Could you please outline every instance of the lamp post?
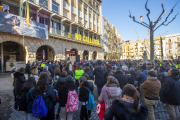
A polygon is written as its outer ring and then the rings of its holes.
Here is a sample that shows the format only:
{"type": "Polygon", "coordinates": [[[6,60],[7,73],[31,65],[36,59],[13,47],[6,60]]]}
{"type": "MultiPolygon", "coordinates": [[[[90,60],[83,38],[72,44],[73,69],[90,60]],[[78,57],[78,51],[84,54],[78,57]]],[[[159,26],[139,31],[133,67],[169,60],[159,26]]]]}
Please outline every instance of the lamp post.
{"type": "Polygon", "coordinates": [[[162,1],[161,8],[162,6],[162,11],[160,15],[156,21],[150,20],[149,13],[150,15],[150,11],[147,7],[148,0],[147,0],[145,6],[145,8],[148,12],[146,15],[148,19],[149,23],[150,24],[148,24],[143,21],[143,17],[144,16],[140,15],[141,22],[136,21],[134,16],[131,16],[130,10],[129,13],[130,13],[129,17],[133,19],[133,21],[139,24],[140,24],[145,27],[149,29],[150,31],[150,49],[151,47],[150,54],[150,63],[154,63],[154,33],[159,27],[163,25],[166,26],[174,20],[178,14],[178,12],[171,21],[167,22],[167,20],[172,13],[174,9],[177,4],[177,2],[171,10],[167,17],[165,18],[164,22],[163,22],[158,26],[156,27],[157,24],[166,13],[167,10],[164,10],[164,6],[162,1]]]}

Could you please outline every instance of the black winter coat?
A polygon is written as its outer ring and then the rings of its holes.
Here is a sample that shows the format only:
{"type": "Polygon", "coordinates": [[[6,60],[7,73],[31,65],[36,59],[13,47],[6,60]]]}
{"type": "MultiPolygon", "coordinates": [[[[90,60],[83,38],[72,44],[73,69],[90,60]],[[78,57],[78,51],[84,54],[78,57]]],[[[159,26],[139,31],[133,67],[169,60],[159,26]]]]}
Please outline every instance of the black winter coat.
{"type": "Polygon", "coordinates": [[[95,77],[95,83],[97,86],[98,87],[103,87],[105,83],[104,80],[104,67],[100,65],[99,65],[95,67],[93,75],[94,73],[95,77]]]}
{"type": "Polygon", "coordinates": [[[84,102],[88,101],[89,99],[89,94],[90,90],[89,83],[86,81],[84,81],[79,91],[79,101],[84,102]]]}
{"type": "Polygon", "coordinates": [[[105,71],[104,76],[104,80],[106,84],[107,82],[107,78],[109,75],[112,69],[111,68],[107,68],[105,71]]]}
{"type": "Polygon", "coordinates": [[[163,84],[165,80],[168,76],[168,73],[166,72],[160,72],[158,76],[158,80],[162,83],[160,84],[163,84]]]}
{"type": "Polygon", "coordinates": [[[35,92],[35,88],[34,90],[33,88],[32,95],[34,98],[34,100],[36,96],[41,95],[43,98],[45,102],[45,104],[48,110],[50,110],[54,109],[55,104],[56,106],[57,101],[56,94],[51,85],[47,85],[47,89],[44,93],[40,93],[36,91],[35,92]]]}
{"type": "Polygon", "coordinates": [[[178,77],[173,76],[169,76],[165,81],[163,84],[162,88],[161,89],[162,94],[161,96],[163,100],[163,102],[173,105],[180,105],[180,78],[178,77]]]}
{"type": "Polygon", "coordinates": [[[51,74],[51,77],[53,77],[54,73],[54,71],[51,65],[49,64],[47,64],[48,68],[48,70],[51,74]]]}
{"type": "Polygon", "coordinates": [[[67,104],[67,100],[69,89],[71,91],[76,90],[76,86],[74,82],[75,81],[67,81],[66,83],[65,81],[65,85],[58,91],[59,100],[60,104],[61,107],[65,107],[66,102],[67,104]]]}
{"type": "Polygon", "coordinates": [[[104,116],[104,119],[107,120],[113,120],[113,115],[116,119],[117,120],[146,120],[148,115],[148,108],[145,106],[140,106],[140,108],[138,112],[135,112],[133,109],[133,103],[126,102],[121,100],[115,100],[112,104],[112,106],[110,108],[106,109],[104,116]]]}
{"type": "Polygon", "coordinates": [[[134,82],[135,81],[137,80],[137,73],[135,71],[131,71],[130,73],[134,82]]]}
{"type": "Polygon", "coordinates": [[[65,78],[67,77],[62,77],[58,78],[58,79],[54,87],[54,89],[58,90],[59,92],[60,90],[63,86],[65,83],[65,78]]]}
{"type": "Polygon", "coordinates": [[[19,95],[21,91],[21,89],[23,85],[26,81],[24,75],[24,73],[17,72],[15,73],[14,74],[14,85],[15,95],[19,95]]]}
{"type": "Polygon", "coordinates": [[[93,76],[92,71],[89,71],[85,72],[85,70],[82,76],[85,76],[83,75],[88,74],[90,79],[90,80],[94,80],[94,74],[93,76]]]}
{"type": "Polygon", "coordinates": [[[30,67],[31,69],[30,65],[31,64],[26,64],[25,73],[31,74],[29,73],[31,73],[30,70],[31,72],[30,67]]]}
{"type": "Polygon", "coordinates": [[[126,76],[121,73],[123,72],[120,71],[118,71],[113,75],[118,81],[121,89],[123,90],[123,88],[128,82],[128,80],[126,76]]]}

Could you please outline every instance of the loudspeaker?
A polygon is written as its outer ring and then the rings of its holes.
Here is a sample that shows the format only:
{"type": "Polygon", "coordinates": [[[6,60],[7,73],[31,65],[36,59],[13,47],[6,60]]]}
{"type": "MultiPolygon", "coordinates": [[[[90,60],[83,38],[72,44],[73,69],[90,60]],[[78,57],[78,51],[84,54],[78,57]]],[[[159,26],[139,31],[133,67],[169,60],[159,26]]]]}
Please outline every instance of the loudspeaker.
{"type": "Polygon", "coordinates": [[[80,62],[80,55],[76,55],[76,62],[80,62]]]}

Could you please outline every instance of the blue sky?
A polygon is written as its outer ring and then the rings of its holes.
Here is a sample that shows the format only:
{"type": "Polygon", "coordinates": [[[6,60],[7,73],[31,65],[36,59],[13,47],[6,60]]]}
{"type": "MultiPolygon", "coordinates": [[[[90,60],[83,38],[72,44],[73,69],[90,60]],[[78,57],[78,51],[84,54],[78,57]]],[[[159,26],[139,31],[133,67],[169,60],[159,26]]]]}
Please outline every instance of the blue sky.
{"type": "MultiPolygon", "coordinates": [[[[146,35],[147,37],[148,32],[148,28],[145,27],[137,23],[133,22],[133,21],[129,16],[129,10],[131,11],[131,15],[134,16],[135,16],[136,20],[141,21],[139,15],[139,14],[144,16],[143,17],[144,22],[149,23],[147,18],[146,16],[147,12],[145,8],[145,6],[146,0],[103,0],[102,5],[102,14],[111,24],[115,25],[118,29],[118,33],[120,33],[122,38],[122,40],[126,41],[127,40],[133,40],[133,41],[137,40],[137,35],[135,31],[135,28],[138,33],[141,39],[144,39],[146,35]]],[[[157,25],[157,26],[164,21],[166,17],[177,1],[178,3],[173,12],[170,16],[168,20],[169,22],[179,11],[179,14],[174,21],[167,26],[162,26],[155,31],[154,33],[154,37],[159,36],[159,34],[166,33],[164,32],[168,31],[167,35],[170,34],[180,33],[180,0],[163,0],[165,10],[168,9],[166,15],[164,15],[160,22],[157,25]]],[[[155,21],[159,16],[162,11],[162,7],[161,6],[162,0],[149,0],[147,5],[151,12],[150,14],[150,18],[151,18],[155,21]]]]}

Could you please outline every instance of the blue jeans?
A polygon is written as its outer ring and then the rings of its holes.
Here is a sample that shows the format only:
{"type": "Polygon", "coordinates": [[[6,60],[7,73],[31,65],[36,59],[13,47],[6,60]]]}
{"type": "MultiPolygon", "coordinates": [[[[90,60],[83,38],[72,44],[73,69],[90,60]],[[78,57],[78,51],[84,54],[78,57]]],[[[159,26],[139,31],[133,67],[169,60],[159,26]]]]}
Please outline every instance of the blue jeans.
{"type": "Polygon", "coordinates": [[[57,112],[57,114],[60,114],[61,108],[60,103],[58,103],[57,112]]]}
{"type": "Polygon", "coordinates": [[[31,74],[29,72],[28,74],[28,78],[29,78],[31,74]]]}
{"type": "Polygon", "coordinates": [[[101,87],[97,87],[98,89],[98,94],[100,97],[101,91],[102,88],[101,87]]]}

